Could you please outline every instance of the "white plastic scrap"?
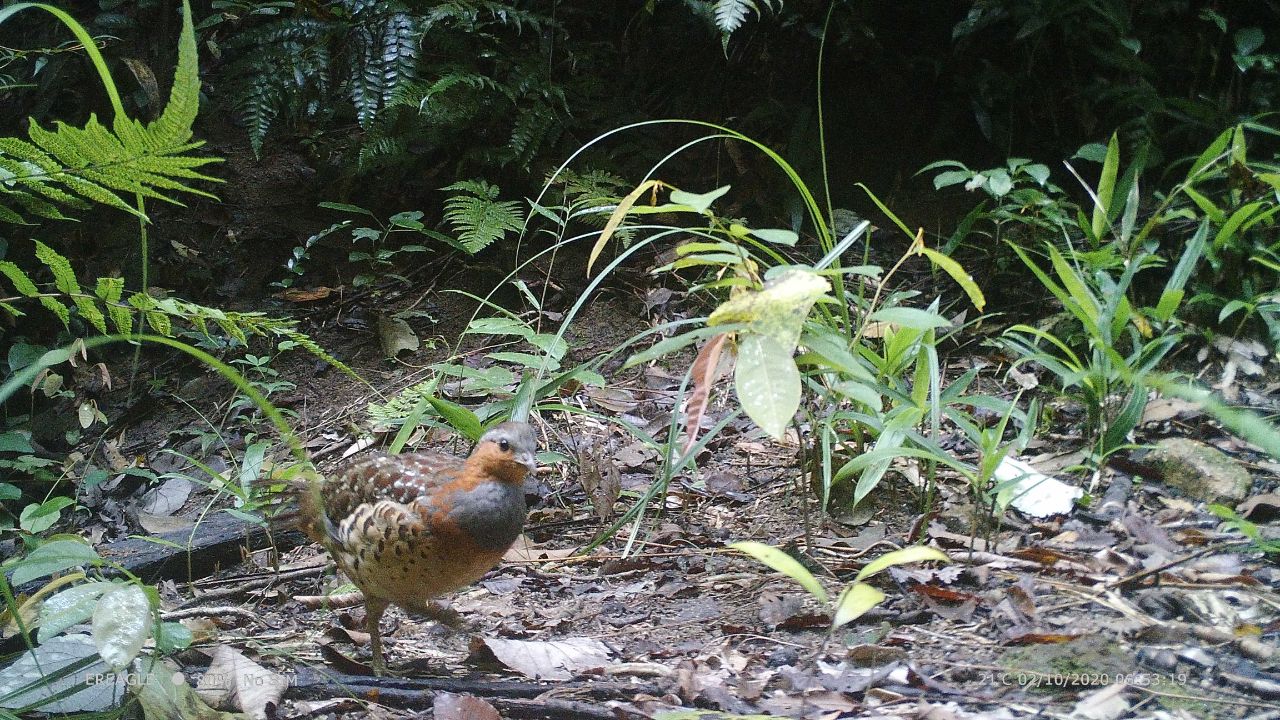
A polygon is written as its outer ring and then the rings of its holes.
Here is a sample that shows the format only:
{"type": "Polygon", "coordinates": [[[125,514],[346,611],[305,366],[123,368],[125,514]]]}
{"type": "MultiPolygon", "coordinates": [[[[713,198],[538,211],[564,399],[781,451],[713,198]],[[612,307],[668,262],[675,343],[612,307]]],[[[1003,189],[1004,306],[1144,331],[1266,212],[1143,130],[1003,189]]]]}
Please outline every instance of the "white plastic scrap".
{"type": "Polygon", "coordinates": [[[1005,457],[994,471],[995,482],[1000,486],[999,499],[1002,505],[1010,505],[1021,513],[1038,518],[1069,514],[1084,491],[1080,488],[1069,485],[1036,470],[1025,462],[1012,457],[1005,457]]]}

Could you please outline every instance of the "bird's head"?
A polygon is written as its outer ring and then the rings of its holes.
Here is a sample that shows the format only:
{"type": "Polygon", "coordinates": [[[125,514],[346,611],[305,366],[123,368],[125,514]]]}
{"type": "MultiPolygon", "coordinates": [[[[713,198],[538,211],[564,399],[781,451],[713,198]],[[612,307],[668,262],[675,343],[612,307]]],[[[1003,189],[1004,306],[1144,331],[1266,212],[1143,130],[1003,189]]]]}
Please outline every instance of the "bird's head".
{"type": "Polygon", "coordinates": [[[486,465],[498,474],[514,480],[522,480],[526,472],[535,472],[537,468],[535,453],[537,444],[535,435],[531,426],[523,422],[505,422],[490,429],[481,437],[473,453],[473,457],[482,457],[486,465]]]}

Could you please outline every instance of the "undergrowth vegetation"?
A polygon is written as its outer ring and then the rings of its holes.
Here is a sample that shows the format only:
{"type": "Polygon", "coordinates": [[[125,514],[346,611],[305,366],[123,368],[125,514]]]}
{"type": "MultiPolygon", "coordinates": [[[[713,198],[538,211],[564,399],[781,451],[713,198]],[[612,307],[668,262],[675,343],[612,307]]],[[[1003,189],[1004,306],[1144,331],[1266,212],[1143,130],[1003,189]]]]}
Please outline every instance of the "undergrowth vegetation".
{"type": "MultiPolygon", "coordinates": [[[[76,529],[85,495],[124,478],[151,489],[179,477],[210,490],[199,516],[220,512],[262,525],[281,486],[316,472],[299,428],[308,418],[292,403],[303,382],[283,369],[296,349],[371,390],[357,410],[400,450],[438,428],[475,441],[493,423],[534,413],[548,426],[585,421],[626,436],[657,458],[652,478],[594,538],[635,553],[675,482],[701,475],[700,463],[732,433],[795,450],[788,474],[804,555],[820,518],[859,509],[896,477],[912,478],[921,515],[937,511],[939,482],[959,477],[975,508],[973,536],[992,532],[1026,491],[1018,459],[1048,423],[1078,425],[1079,477],[1096,476],[1141,440],[1135,432],[1154,397],[1182,397],[1260,451],[1280,456],[1280,435],[1270,421],[1230,403],[1233,372],[1261,374],[1280,346],[1280,166],[1274,110],[1280,87],[1264,12],[1236,17],[1169,4],[974,1],[947,23],[957,57],[972,59],[987,37],[1011,35],[1011,54],[977,63],[963,88],[978,135],[1018,153],[994,162],[989,148],[930,161],[914,174],[967,208],[926,234],[897,190],[913,168],[899,168],[893,195],[833,179],[839,148],[822,69],[828,52],[858,48],[885,63],[873,13],[836,2],[822,12],[769,0],[646,3],[643,9],[470,0],[401,5],[355,0],[312,3],[220,3],[197,25],[185,1],[169,100],[144,99],[157,80],[144,62],[122,55],[140,90],[122,94],[105,38],[56,8],[22,3],[0,9],[0,26],[24,10],[45,10],[69,29],[77,44],[3,55],[15,74],[37,55],[54,64],[34,89],[9,73],[0,91],[39,101],[75,74],[62,55],[82,52],[107,97],[109,124],[90,111],[59,116],[52,100],[15,136],[0,138],[0,293],[5,361],[0,388],[0,541],[11,551],[0,566],[0,627],[20,636],[33,664],[46,646],[75,659],[42,679],[51,683],[98,665],[118,673],[143,657],[145,675],[193,639],[183,625],[163,619],[158,589],[97,551],[76,529]],[[254,159],[298,151],[330,170],[314,220],[243,254],[277,295],[221,305],[191,293],[152,286],[152,231],[163,211],[185,217],[215,202],[218,159],[204,153],[192,125],[204,115],[197,49],[212,54],[210,96],[234,113],[254,159]],[[160,472],[118,452],[122,429],[103,409],[108,393],[171,395],[200,415],[202,394],[165,391],[166,365],[181,356],[224,385],[225,400],[195,443],[163,450],[188,466],[160,472]],[[812,116],[766,105],[735,121],[660,120],[667,75],[686,76],[692,118],[750,86],[727,69],[777,51],[796,37],[817,38],[819,103],[812,116]],[[593,301],[630,283],[665,290],[673,312],[649,314],[631,336],[587,354],[573,340],[593,301]],[[309,335],[316,312],[253,311],[254,303],[302,302],[349,293],[374,311],[352,324],[381,340],[334,352],[309,335]],[[651,424],[578,401],[582,394],[643,377],[653,367],[669,378],[669,404],[651,424]],[[76,252],[65,221],[82,220],[88,234],[120,217],[135,223],[137,268],[76,252]],[[628,54],[603,33],[658,44],[668,26],[686,43],[694,26],[717,64],[672,58],[625,73],[628,54]],[[470,312],[436,354],[421,354],[413,326],[438,319],[420,304],[435,290],[454,292],[470,312]],[[1089,47],[1069,74],[1081,83],[1070,107],[1031,71],[1074,47],[1089,47]],[[380,344],[376,367],[403,371],[393,387],[370,388],[347,360],[380,344]],[[1190,49],[1203,59],[1189,92],[1160,59],[1190,49]],[[1229,369],[1213,389],[1186,368],[1223,353],[1229,369]],[[1066,128],[1037,144],[1023,138],[1031,119],[1066,128]],[[1025,306],[994,306],[983,289],[998,281],[1025,306]],[[498,285],[464,282],[483,263],[498,268],[498,285]],[[948,359],[980,344],[984,359],[959,366],[948,359]],[[1186,22],[1164,35],[1149,21],[1176,15],[1186,22]],[[458,287],[435,287],[446,267],[460,267],[458,287]],[[603,38],[581,38],[596,21],[603,38]]],[[[835,600],[793,554],[750,540],[729,545],[794,579],[828,611],[835,630],[886,599],[867,579],[894,565],[947,559],[918,533],[847,580],[835,600]]],[[[588,476],[587,454],[565,443],[540,459],[588,476]]],[[[1276,545],[1227,507],[1213,511],[1265,553],[1276,545]]],[[[34,694],[39,680],[0,696],[34,698],[15,713],[56,706],[58,693],[34,694]]],[[[233,215],[200,252],[234,249],[233,215]]],[[[759,82],[788,93],[787,73],[768,71],[759,82]]],[[[138,3],[117,13],[135,21],[148,9],[138,3]]]]}

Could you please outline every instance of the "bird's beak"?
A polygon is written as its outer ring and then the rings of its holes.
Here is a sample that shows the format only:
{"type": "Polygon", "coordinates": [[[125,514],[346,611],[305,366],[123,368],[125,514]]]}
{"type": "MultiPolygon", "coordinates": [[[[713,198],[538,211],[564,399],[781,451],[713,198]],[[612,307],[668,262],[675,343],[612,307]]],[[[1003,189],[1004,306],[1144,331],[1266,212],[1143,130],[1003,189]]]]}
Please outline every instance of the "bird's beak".
{"type": "Polygon", "coordinates": [[[536,473],[538,467],[535,455],[531,452],[524,452],[517,455],[516,460],[521,464],[527,468],[530,473],[536,473]]]}

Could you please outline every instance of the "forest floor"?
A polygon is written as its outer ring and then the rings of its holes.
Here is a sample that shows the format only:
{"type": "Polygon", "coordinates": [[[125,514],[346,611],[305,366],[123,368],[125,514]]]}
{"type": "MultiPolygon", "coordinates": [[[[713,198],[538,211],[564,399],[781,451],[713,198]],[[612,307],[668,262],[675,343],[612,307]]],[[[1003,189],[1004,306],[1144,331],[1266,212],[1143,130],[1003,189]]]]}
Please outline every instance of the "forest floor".
{"type": "MultiPolygon", "coordinates": [[[[212,648],[230,646],[299,684],[297,700],[286,691],[278,717],[421,717],[439,693],[482,698],[504,717],[719,717],[705,712],[796,717],[1280,717],[1274,641],[1280,609],[1276,564],[1223,546],[1238,540],[1196,501],[1153,481],[1134,483],[1131,473],[1158,476],[1138,459],[1093,477],[1062,470],[1081,461],[1085,440],[1071,427],[1052,427],[1027,453],[1033,467],[1087,488],[1094,506],[1047,518],[1024,517],[1011,510],[996,522],[977,505],[966,481],[941,471],[930,488],[918,468],[903,463],[855,510],[820,511],[801,478],[798,437],[772,442],[747,421],[732,424],[713,441],[694,472],[681,477],[648,509],[642,522],[600,539],[600,532],[656,480],[657,455],[607,422],[549,413],[537,424],[543,447],[575,460],[545,465],[528,492],[537,496],[524,537],[499,568],[451,600],[467,626],[454,632],[394,609],[382,620],[393,673],[406,679],[398,695],[375,692],[385,681],[352,679],[368,673],[362,610],[301,603],[297,599],[343,588],[322,550],[308,544],[279,557],[271,547],[257,548],[245,565],[187,584],[166,582],[165,599],[173,607],[233,603],[249,613],[213,617],[203,626],[207,639],[185,655],[195,678],[212,648]],[[871,558],[923,540],[949,554],[950,566],[891,568],[875,582],[888,597],[882,605],[833,633],[830,609],[790,580],[725,546],[750,538],[801,554],[833,598],[871,558]],[[586,466],[620,483],[617,503],[595,504],[581,481],[586,466]],[[698,715],[660,714],[675,708],[698,708],[698,715]]],[[[347,377],[295,352],[276,365],[298,387],[284,400],[324,470],[356,442],[370,394],[347,377]]],[[[680,378],[675,370],[658,365],[609,377],[610,385],[561,398],[607,417],[620,416],[662,436],[680,378]]],[[[1240,460],[1254,479],[1249,495],[1275,518],[1277,465],[1221,431],[1192,407],[1156,399],[1139,431],[1140,444],[1171,435],[1204,439],[1240,460]]],[[[382,357],[371,329],[343,327],[339,301],[315,336],[387,395],[421,378],[426,351],[392,364],[382,357]]],[[[642,324],[643,298],[613,294],[589,305],[572,338],[575,354],[586,358],[612,347],[642,324]]],[[[200,422],[159,413],[130,433],[125,452],[195,443],[209,434],[200,422]]],[[[206,510],[212,491],[195,491],[172,515],[193,518],[206,510]]],[[[957,435],[942,442],[968,463],[977,457],[957,435]]],[[[435,434],[424,445],[465,453],[458,440],[435,434]]],[[[953,356],[948,375],[957,376],[983,358],[953,356]]],[[[1274,385],[1246,390],[1252,398],[1275,401],[1274,385]]],[[[452,717],[485,717],[468,705],[452,717]]],[[[1000,369],[993,361],[984,381],[993,382],[1000,369]]],[[[722,397],[711,414],[728,412],[722,397]]]]}
{"type": "MultiPolygon", "coordinates": [[[[242,563],[203,577],[170,576],[159,584],[165,609],[216,608],[186,619],[198,642],[176,658],[193,683],[228,649],[254,662],[237,665],[241,682],[284,676],[287,687],[257,711],[268,717],[437,718],[719,718],[723,717],[1080,718],[1280,717],[1280,598],[1275,557],[1243,551],[1242,539],[1205,510],[1206,499],[1172,489],[1137,449],[1098,474],[1072,470],[1085,459],[1078,415],[1061,405],[1023,457],[1035,468],[1085,490],[1093,503],[1045,518],[1009,511],[993,519],[963,478],[902,462],[853,510],[838,492],[829,512],[818,508],[801,467],[801,435],[774,442],[746,420],[730,424],[646,512],[641,522],[601,537],[603,530],[655,482],[660,459],[607,419],[621,416],[663,438],[683,371],[675,364],[604,370],[608,388],[581,388],[560,400],[599,414],[545,413],[535,422],[543,448],[571,459],[545,464],[528,489],[535,498],[522,540],[485,579],[450,598],[465,627],[449,630],[393,607],[382,622],[392,677],[372,678],[361,606],[333,607],[304,600],[345,586],[316,545],[251,547],[242,563]],[[790,579],[725,546],[739,540],[759,540],[800,556],[834,599],[866,563],[887,552],[924,541],[948,554],[951,563],[890,568],[871,581],[887,596],[879,606],[833,633],[831,610],[790,579]],[[583,470],[618,483],[619,499],[601,501],[583,488],[583,470]]],[[[429,364],[448,356],[474,306],[445,290],[472,271],[459,264],[433,264],[370,293],[345,291],[293,308],[268,297],[249,309],[300,317],[303,330],[362,375],[378,393],[300,351],[279,355],[269,366],[296,387],[273,394],[324,471],[350,449],[389,440],[395,429],[371,433],[366,406],[425,378],[429,364]],[[429,312],[412,323],[419,336],[438,340],[389,362],[378,347],[376,315],[409,307],[429,312]]],[[[112,451],[160,472],[194,472],[168,450],[180,450],[221,469],[265,428],[233,405],[232,387],[194,364],[163,360],[143,371],[157,397],[112,442],[112,451]]],[[[82,529],[104,547],[129,534],[182,532],[227,503],[210,488],[187,484],[152,491],[128,482],[104,489],[82,529]]],[[[1154,398],[1135,437],[1139,446],[1170,437],[1192,438],[1221,450],[1251,477],[1244,501],[1253,521],[1275,528],[1280,466],[1188,405],[1154,398]]],[[[588,303],[568,339],[579,360],[615,348],[661,313],[683,310],[655,302],[650,290],[633,278],[588,303]]],[[[980,366],[983,391],[1007,397],[1006,360],[971,342],[944,360],[948,379],[980,366]]],[[[1273,375],[1234,381],[1242,402],[1273,414],[1280,406],[1273,375]]],[[[236,226],[241,243],[263,242],[268,207],[247,218],[236,205],[208,224],[236,226]]],[[[438,432],[414,437],[417,446],[466,452],[459,439],[438,432]]],[[[944,428],[940,443],[968,463],[978,457],[957,432],[944,428]]],[[[710,413],[723,418],[733,397],[719,392],[710,413]]],[[[262,263],[227,282],[258,284],[262,263]]],[[[1205,379],[1216,379],[1222,363],[1210,357],[1205,379]]]]}

